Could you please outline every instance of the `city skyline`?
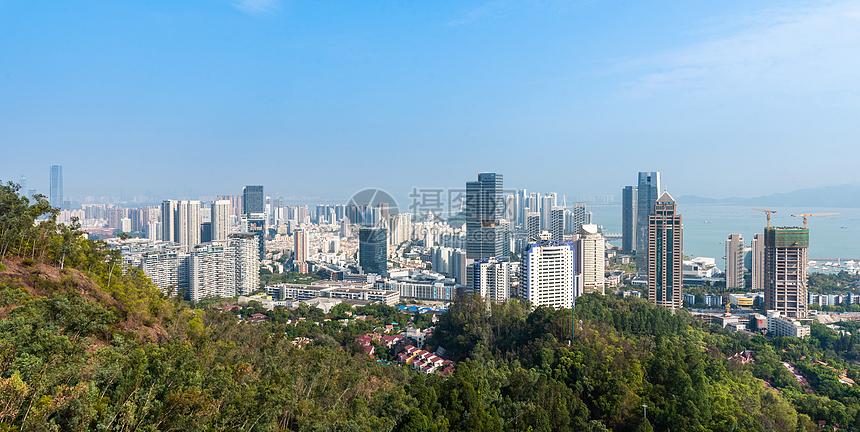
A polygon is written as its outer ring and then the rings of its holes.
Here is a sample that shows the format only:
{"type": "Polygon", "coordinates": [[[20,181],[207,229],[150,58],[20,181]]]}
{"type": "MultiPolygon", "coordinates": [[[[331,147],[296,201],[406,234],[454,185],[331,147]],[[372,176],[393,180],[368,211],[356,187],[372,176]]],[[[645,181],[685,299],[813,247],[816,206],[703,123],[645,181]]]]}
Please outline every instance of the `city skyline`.
{"type": "Polygon", "coordinates": [[[0,162],[0,179],[15,180],[24,174],[30,187],[48,196],[48,166],[63,165],[66,196],[126,194],[178,198],[190,189],[199,196],[232,193],[245,184],[265,184],[268,191],[332,201],[348,198],[358,171],[364,186],[399,192],[400,186],[455,188],[476,172],[504,172],[508,184],[571,195],[618,195],[629,179],[606,179],[606,165],[618,174],[658,168],[676,196],[745,197],[860,181],[845,153],[860,130],[851,115],[858,110],[859,6],[854,2],[722,2],[718,4],[620,5],[611,3],[441,2],[431,5],[321,5],[273,1],[176,4],[169,2],[109,6],[93,2],[46,6],[36,2],[5,2],[0,9],[0,140],[6,157],[0,162]],[[529,155],[567,161],[575,170],[534,170],[522,160],[529,155]],[[326,164],[312,163],[318,155],[326,164]]]}

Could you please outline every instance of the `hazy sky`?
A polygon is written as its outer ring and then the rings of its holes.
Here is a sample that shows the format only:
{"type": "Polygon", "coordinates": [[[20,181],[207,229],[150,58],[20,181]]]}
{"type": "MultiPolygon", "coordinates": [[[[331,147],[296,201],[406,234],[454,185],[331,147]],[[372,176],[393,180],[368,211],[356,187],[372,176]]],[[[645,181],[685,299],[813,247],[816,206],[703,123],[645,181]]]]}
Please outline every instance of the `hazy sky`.
{"type": "Polygon", "coordinates": [[[46,192],[50,164],[64,165],[66,196],[151,192],[158,195],[239,193],[243,184],[265,184],[267,193],[343,200],[362,187],[377,186],[403,197],[412,187],[460,187],[482,170],[504,173],[506,186],[574,195],[615,194],[636,180],[636,171],[659,170],[672,195],[750,196],[859,181],[860,93],[860,2],[720,1],[428,1],[72,1],[0,0],[0,180],[28,177],[30,186],[46,192]]]}

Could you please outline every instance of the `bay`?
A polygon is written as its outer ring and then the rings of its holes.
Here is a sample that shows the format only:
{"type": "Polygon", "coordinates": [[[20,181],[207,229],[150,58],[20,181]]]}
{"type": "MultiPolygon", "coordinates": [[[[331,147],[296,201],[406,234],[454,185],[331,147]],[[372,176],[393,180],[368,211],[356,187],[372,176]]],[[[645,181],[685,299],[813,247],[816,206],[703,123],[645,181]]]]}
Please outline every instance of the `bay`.
{"type": "MultiPolygon", "coordinates": [[[[766,214],[745,206],[710,204],[688,204],[678,203],[678,212],[683,216],[684,234],[684,254],[694,257],[701,256],[714,258],[721,269],[725,269],[725,241],[730,233],[741,233],[746,245],[750,243],[755,233],[763,233],[766,222],[766,214]]],[[[799,217],[791,217],[792,214],[809,213],[841,213],[837,215],[808,217],[808,227],[810,231],[809,255],[811,259],[860,259],[860,208],[810,207],[772,207],[766,209],[778,211],[772,217],[771,226],[803,226],[803,220],[799,217]]],[[[621,205],[590,205],[587,209],[593,213],[593,222],[603,226],[606,232],[621,234],[621,205]]],[[[621,240],[610,242],[614,245],[620,246],[621,240]]]]}

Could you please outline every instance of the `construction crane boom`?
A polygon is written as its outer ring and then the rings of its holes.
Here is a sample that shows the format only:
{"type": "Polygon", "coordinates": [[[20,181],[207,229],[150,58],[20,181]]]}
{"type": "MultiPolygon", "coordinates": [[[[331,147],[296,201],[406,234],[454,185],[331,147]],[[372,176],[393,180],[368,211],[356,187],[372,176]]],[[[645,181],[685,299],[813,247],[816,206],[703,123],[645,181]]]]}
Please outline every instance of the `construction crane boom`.
{"type": "Polygon", "coordinates": [[[838,212],[831,212],[829,213],[823,213],[801,214],[793,214],[790,216],[795,217],[802,217],[803,219],[804,227],[806,230],[807,226],[807,218],[813,216],[835,215],[841,214],[838,212]]]}
{"type": "Polygon", "coordinates": [[[771,216],[772,213],[777,213],[777,211],[773,210],[768,210],[753,208],[753,210],[767,213],[767,228],[770,228],[770,224],[771,216]]]}

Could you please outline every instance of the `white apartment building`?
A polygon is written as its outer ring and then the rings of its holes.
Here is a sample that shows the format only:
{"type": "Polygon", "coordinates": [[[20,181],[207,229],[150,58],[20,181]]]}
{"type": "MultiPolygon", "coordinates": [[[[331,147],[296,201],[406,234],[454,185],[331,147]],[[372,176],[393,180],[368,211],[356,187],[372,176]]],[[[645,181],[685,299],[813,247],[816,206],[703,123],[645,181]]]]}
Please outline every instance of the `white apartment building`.
{"type": "Polygon", "coordinates": [[[232,250],[235,268],[235,278],[236,294],[242,295],[246,295],[250,294],[259,288],[259,276],[258,241],[255,235],[246,233],[240,234],[230,234],[228,244],[232,250]]]}
{"type": "Polygon", "coordinates": [[[488,258],[474,263],[474,290],[484,298],[496,302],[502,302],[506,301],[510,298],[511,280],[511,264],[504,260],[496,258],[488,258]]]}
{"type": "Polygon", "coordinates": [[[228,237],[230,226],[231,204],[229,200],[217,200],[212,202],[211,207],[211,214],[210,218],[212,231],[212,241],[226,240],[228,237]]]}
{"type": "Polygon", "coordinates": [[[234,297],[236,293],[236,270],[233,248],[225,242],[212,242],[194,247],[190,253],[188,269],[189,273],[189,300],[196,302],[208,296],[223,297],[234,297]]]}
{"type": "Polygon", "coordinates": [[[725,257],[726,267],[726,288],[745,288],[744,275],[744,241],[741,234],[730,234],[726,242],[726,253],[725,257]]]}
{"type": "Polygon", "coordinates": [[[174,297],[180,294],[180,290],[188,285],[187,275],[188,277],[187,264],[188,254],[183,251],[174,249],[157,252],[148,252],[141,255],[139,259],[139,267],[166,296],[174,297]]]}
{"type": "Polygon", "coordinates": [[[549,233],[542,233],[540,242],[530,244],[524,252],[521,260],[520,275],[520,288],[519,297],[524,300],[528,300],[534,306],[551,306],[557,308],[571,308],[573,303],[575,286],[575,253],[571,244],[554,242],[549,239],[549,233]]]}
{"type": "Polygon", "coordinates": [[[810,326],[801,324],[800,322],[789,317],[781,316],[781,312],[776,310],[767,310],[768,334],[775,337],[791,337],[798,338],[808,336],[810,335],[810,326]]]}

